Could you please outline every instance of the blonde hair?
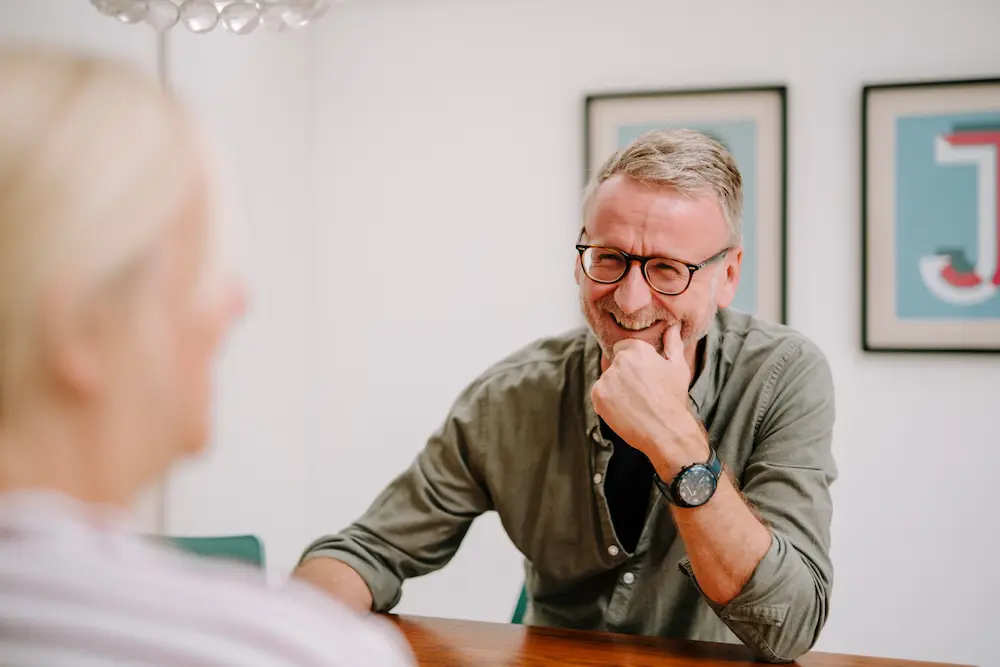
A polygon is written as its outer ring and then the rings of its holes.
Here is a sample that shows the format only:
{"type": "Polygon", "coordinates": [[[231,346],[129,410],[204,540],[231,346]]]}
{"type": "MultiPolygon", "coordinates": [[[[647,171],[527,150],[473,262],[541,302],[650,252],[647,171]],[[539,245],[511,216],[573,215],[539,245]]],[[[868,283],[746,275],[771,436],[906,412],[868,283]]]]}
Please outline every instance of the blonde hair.
{"type": "Polygon", "coordinates": [[[683,128],[648,131],[608,158],[602,166],[591,176],[584,194],[584,217],[589,216],[598,189],[603,182],[618,174],[624,174],[645,184],[668,187],[688,196],[711,195],[718,200],[730,231],[730,242],[737,246],[742,240],[742,224],[743,188],[741,175],[732,156],[722,143],[700,132],[683,128]]]}
{"type": "Polygon", "coordinates": [[[198,139],[180,104],[153,80],[124,63],[109,59],[53,50],[0,46],[0,302],[0,417],[4,416],[18,393],[35,357],[41,303],[46,292],[56,284],[72,287],[71,299],[81,300],[104,290],[143,261],[203,187],[205,197],[213,197],[198,139]]]}

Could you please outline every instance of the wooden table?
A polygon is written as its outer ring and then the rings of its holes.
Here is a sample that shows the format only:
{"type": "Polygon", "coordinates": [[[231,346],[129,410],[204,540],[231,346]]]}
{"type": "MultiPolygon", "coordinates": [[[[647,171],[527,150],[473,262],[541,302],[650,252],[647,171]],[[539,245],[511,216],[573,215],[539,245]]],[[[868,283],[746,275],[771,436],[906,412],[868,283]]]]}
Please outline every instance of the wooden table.
{"type": "MultiPolygon", "coordinates": [[[[684,641],[590,632],[558,630],[518,625],[404,616],[390,616],[407,638],[420,666],[436,667],[495,666],[516,667],[546,667],[552,665],[573,665],[579,667],[718,667],[755,662],[752,655],[744,646],[684,641]]],[[[929,667],[932,663],[811,652],[796,662],[804,667],[929,667]]]]}

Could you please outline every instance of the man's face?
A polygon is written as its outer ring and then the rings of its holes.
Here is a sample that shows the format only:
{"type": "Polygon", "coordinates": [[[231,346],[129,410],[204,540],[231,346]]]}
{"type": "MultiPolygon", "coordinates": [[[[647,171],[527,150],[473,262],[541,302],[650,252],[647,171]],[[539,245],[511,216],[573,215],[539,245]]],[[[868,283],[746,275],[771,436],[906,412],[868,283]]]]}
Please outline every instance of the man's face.
{"type": "MultiPolygon", "coordinates": [[[[689,350],[705,335],[717,309],[731,303],[738,283],[741,249],[736,250],[695,272],[687,289],[679,295],[667,296],[653,290],[643,276],[638,263],[633,262],[624,278],[613,284],[601,284],[588,279],[577,260],[575,275],[579,286],[582,311],[603,352],[602,364],[606,367],[613,360],[612,348],[620,339],[631,338],[645,341],[663,354],[663,336],[668,326],[680,322],[682,339],[689,350]]],[[[713,196],[687,197],[671,189],[647,186],[624,175],[616,175],[602,184],[596,194],[585,228],[582,244],[609,246],[632,254],[677,259],[690,264],[698,264],[726,248],[729,240],[729,229],[720,205],[713,196]]]]}

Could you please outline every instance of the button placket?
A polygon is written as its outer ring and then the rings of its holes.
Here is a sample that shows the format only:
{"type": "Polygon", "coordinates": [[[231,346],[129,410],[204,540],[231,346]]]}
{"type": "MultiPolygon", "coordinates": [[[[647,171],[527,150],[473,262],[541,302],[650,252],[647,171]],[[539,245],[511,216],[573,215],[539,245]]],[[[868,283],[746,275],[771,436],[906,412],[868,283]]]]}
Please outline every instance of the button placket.
{"type": "Polygon", "coordinates": [[[611,445],[604,440],[599,429],[595,428],[589,433],[596,446],[591,449],[591,486],[600,516],[600,524],[601,540],[605,545],[606,552],[613,560],[621,554],[621,549],[615,542],[615,535],[602,485],[606,480],[606,472],[611,453],[611,445]]]}

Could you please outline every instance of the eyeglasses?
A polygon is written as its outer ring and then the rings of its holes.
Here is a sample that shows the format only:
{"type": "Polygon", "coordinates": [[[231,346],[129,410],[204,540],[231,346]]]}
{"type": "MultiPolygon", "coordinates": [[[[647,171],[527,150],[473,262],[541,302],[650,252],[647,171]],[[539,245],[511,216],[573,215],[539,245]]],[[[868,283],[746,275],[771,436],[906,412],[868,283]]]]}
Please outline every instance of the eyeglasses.
{"type": "Polygon", "coordinates": [[[580,255],[582,268],[586,276],[595,282],[603,284],[613,284],[624,278],[628,272],[633,262],[639,262],[643,276],[653,290],[664,295],[674,296],[683,293],[689,286],[695,272],[725,256],[733,247],[728,247],[698,264],[692,264],[672,258],[647,257],[629,254],[617,248],[591,245],[575,245],[580,255]]]}

